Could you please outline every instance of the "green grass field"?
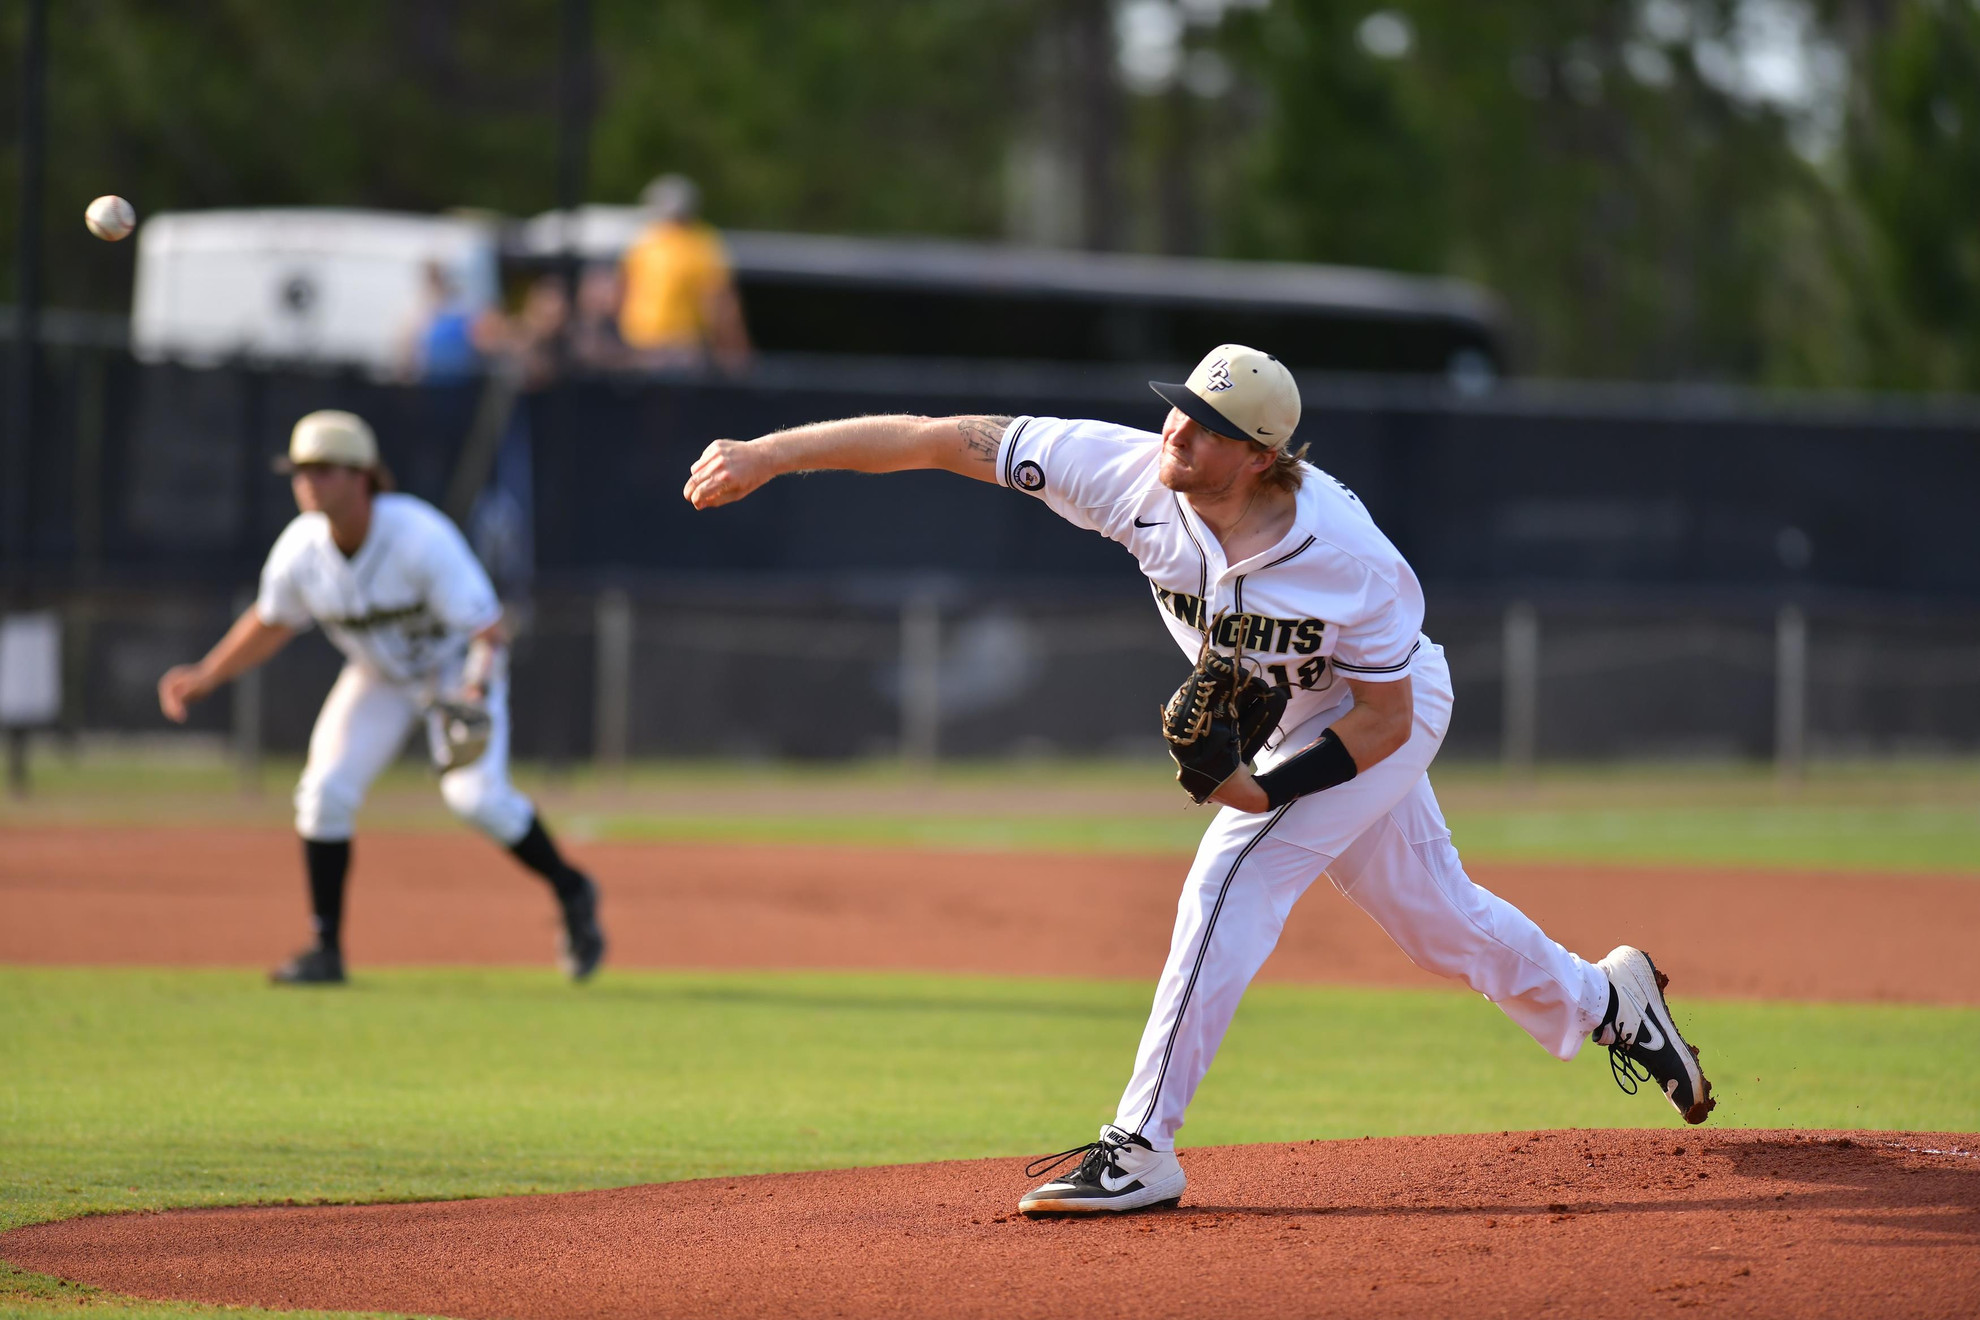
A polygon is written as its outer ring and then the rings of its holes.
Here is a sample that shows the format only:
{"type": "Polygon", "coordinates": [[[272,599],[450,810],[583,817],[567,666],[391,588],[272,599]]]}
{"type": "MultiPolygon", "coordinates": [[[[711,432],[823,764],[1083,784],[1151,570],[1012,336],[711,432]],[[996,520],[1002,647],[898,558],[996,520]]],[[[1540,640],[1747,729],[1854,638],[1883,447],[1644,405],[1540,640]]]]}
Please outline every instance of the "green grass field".
{"type": "MultiPolygon", "coordinates": [[[[344,992],[277,994],[253,972],[0,968],[0,1228],[95,1211],[259,1201],[408,1199],[583,1188],[708,1175],[1039,1152],[1077,1143],[1111,1112],[1149,1000],[1145,984],[902,975],[613,973],[578,991],[539,971],[399,971],[367,974],[344,992]]],[[[1459,993],[1264,985],[1251,993],[1183,1132],[1185,1145],[1444,1131],[1681,1124],[1659,1099],[1617,1093],[1600,1050],[1558,1065],[1481,1000],[1459,993]]],[[[1980,872],[1980,766],[1961,764],[1819,767],[1796,786],[1738,765],[1556,769],[1514,786],[1490,769],[1457,766],[1435,777],[1463,849],[1474,858],[1980,872]]],[[[1159,763],[1045,763],[907,772],[891,764],[782,769],[721,764],[639,766],[621,777],[521,775],[568,834],[591,838],[1169,851],[1190,847],[1205,817],[1180,804],[1159,763]]],[[[1687,1027],[1704,1044],[1721,1100],[1714,1124],[1980,1130],[1980,1009],[1681,1001],[1687,1027]]],[[[260,796],[242,796],[221,763],[43,758],[34,799],[0,806],[0,827],[284,823],[283,766],[270,767],[260,796]]],[[[0,1268],[0,1315],[213,1316],[219,1309],[134,1303],[0,1268]]],[[[394,770],[367,811],[372,827],[455,829],[418,771],[394,770]]]]}
{"type": "MultiPolygon", "coordinates": [[[[371,973],[343,992],[274,993],[250,972],[0,969],[5,1186],[0,1227],[97,1211],[254,1201],[416,1199],[594,1187],[722,1174],[1031,1153],[1076,1144],[1110,1115],[1148,1002],[1143,984],[886,975],[741,975],[618,973],[578,991],[530,970],[371,973]]],[[[1658,1097],[1616,1092],[1599,1049],[1566,1066],[1549,1059],[1490,1006],[1466,994],[1263,985],[1251,994],[1193,1110],[1185,1144],[1564,1126],[1683,1126],[1658,1097]]],[[[1980,1010],[1685,1002],[1687,1028],[1706,1044],[1722,1098],[1714,1124],[1980,1130],[1980,1010]]],[[[0,1284],[0,1313],[41,1314],[73,1304],[21,1275],[0,1284]]]]}
{"type": "MultiPolygon", "coordinates": [[[[1730,763],[1547,767],[1526,784],[1510,784],[1496,766],[1459,763],[1436,768],[1432,777],[1463,853],[1479,860],[1678,864],[1970,873],[1980,878],[1980,761],[1816,764],[1802,781],[1783,785],[1766,766],[1730,763]]],[[[644,763],[616,775],[519,767],[517,777],[569,837],[615,840],[808,843],[1012,850],[1188,852],[1204,828],[1209,812],[1187,805],[1164,759],[961,763],[916,772],[889,760],[817,765],[686,762],[644,763]]],[[[287,789],[298,767],[283,761],[266,766],[259,793],[246,796],[218,756],[170,758],[126,755],[39,758],[36,795],[23,803],[0,800],[0,830],[11,824],[201,823],[287,825],[287,789]]],[[[365,811],[366,824],[396,829],[454,829],[426,772],[407,764],[387,773],[365,811]]]]}

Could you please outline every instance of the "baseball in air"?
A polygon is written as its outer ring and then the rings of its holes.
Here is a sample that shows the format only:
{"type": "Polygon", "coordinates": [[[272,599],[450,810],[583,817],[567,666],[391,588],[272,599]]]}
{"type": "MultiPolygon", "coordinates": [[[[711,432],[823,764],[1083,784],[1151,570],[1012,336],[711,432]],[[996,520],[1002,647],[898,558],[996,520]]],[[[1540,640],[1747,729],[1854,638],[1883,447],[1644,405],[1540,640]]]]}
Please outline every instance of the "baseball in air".
{"type": "Polygon", "coordinates": [[[117,241],[126,237],[134,230],[137,220],[134,209],[128,201],[117,195],[104,195],[91,202],[85,212],[85,224],[93,235],[107,241],[117,241]]]}

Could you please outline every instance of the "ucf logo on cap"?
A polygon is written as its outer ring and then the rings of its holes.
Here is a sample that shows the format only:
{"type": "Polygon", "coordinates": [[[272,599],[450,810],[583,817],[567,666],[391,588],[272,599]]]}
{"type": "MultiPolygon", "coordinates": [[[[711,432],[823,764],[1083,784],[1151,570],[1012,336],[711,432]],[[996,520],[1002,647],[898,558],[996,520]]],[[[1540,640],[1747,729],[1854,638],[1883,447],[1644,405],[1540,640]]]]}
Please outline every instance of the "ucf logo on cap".
{"type": "Polygon", "coordinates": [[[1274,357],[1243,345],[1227,344],[1210,350],[1184,383],[1150,382],[1151,388],[1167,402],[1211,432],[1280,450],[1288,443],[1300,420],[1301,406],[1297,387],[1288,369],[1274,357]]]}

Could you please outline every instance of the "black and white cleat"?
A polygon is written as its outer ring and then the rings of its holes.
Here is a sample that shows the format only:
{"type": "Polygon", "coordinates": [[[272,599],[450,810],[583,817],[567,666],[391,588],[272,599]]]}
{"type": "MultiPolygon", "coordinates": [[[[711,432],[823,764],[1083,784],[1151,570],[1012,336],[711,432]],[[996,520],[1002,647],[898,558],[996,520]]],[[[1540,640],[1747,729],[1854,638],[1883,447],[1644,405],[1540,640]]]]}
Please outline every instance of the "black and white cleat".
{"type": "Polygon", "coordinates": [[[1642,950],[1620,945],[1596,965],[1606,973],[1612,990],[1607,1015],[1592,1036],[1593,1043],[1609,1048],[1613,1076],[1624,1093],[1635,1094],[1640,1081],[1653,1080],[1689,1124],[1702,1123],[1717,1103],[1699,1064],[1699,1050],[1682,1039],[1663,995],[1668,979],[1642,950]]]}

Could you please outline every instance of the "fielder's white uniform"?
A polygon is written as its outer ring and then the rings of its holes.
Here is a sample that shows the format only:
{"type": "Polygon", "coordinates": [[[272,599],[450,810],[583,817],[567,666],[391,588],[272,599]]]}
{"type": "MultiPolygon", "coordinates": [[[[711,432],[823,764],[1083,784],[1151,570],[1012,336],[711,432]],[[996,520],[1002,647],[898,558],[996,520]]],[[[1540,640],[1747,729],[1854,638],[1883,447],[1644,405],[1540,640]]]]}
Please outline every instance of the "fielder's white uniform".
{"type": "MultiPolygon", "coordinates": [[[[351,838],[355,814],[373,780],[393,760],[432,699],[458,691],[469,638],[501,617],[501,608],[487,575],[452,522],[426,502],[404,493],[377,495],[366,540],[353,557],[336,548],[325,515],[305,512],[294,519],[276,541],[263,569],[256,608],[262,622],[301,631],[317,623],[347,659],[318,716],[295,798],[297,832],[307,841],[336,842],[351,838]]],[[[487,750],[476,762],[441,775],[441,795],[456,814],[507,847],[523,839],[535,814],[531,801],[511,785],[506,774],[509,730],[506,675],[498,672],[490,681],[485,703],[492,725],[487,750]]],[[[444,743],[436,716],[424,716],[437,760],[444,743]]]]}
{"type": "Polygon", "coordinates": [[[1345,678],[1378,682],[1412,679],[1415,724],[1403,748],[1344,783],[1261,814],[1221,808],[1201,843],[1183,890],[1171,950],[1114,1124],[1167,1152],[1248,984],[1272,950],[1292,906],[1320,873],[1377,922],[1419,967],[1466,981],[1559,1058],[1571,1058],[1603,1018],[1611,992],[1606,974],[1545,935],[1528,917],[1466,877],[1426,775],[1448,729],[1453,693],[1442,650],[1421,633],[1424,599],[1415,575],[1350,490],[1308,465],[1293,525],[1277,546],[1238,563],[1226,563],[1220,542],[1180,497],[1157,480],[1160,435],[1102,422],[1019,417],[1005,430],[998,457],[999,483],[1033,494],[1068,521],[1115,539],[1135,555],[1173,637],[1194,662],[1205,626],[1223,613],[1216,643],[1238,647],[1291,693],[1285,717],[1257,764],[1264,771],[1305,748],[1354,705],[1345,678]]]}

